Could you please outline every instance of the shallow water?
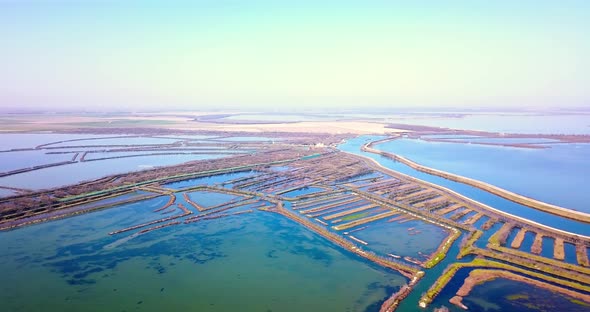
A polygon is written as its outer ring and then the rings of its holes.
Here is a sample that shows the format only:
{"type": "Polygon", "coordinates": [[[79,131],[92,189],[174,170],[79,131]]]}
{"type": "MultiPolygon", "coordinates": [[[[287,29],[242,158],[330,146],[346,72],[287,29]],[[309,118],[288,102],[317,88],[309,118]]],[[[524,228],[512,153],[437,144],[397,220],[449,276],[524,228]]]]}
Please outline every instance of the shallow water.
{"type": "Polygon", "coordinates": [[[423,261],[426,257],[421,255],[427,256],[434,252],[442,241],[448,234],[441,228],[431,224],[419,220],[415,220],[403,223],[381,221],[377,222],[373,222],[364,230],[352,233],[350,234],[370,244],[364,248],[380,253],[378,254],[385,256],[390,253],[404,257],[409,256],[423,261]]]}
{"type": "Polygon", "coordinates": [[[305,187],[290,191],[286,193],[280,195],[288,198],[292,198],[304,195],[320,192],[325,191],[324,189],[316,187],[305,187]]]}
{"type": "Polygon", "coordinates": [[[90,146],[117,145],[121,146],[130,145],[152,145],[171,144],[179,141],[179,139],[174,138],[152,137],[122,137],[118,138],[102,138],[86,140],[63,142],[55,144],[49,145],[52,147],[77,146],[90,146]]]}
{"type": "Polygon", "coordinates": [[[263,141],[267,142],[274,141],[278,141],[282,140],[282,138],[264,137],[249,136],[241,137],[238,136],[234,137],[230,137],[215,139],[219,141],[236,142],[254,142],[263,141]]]}
{"type": "Polygon", "coordinates": [[[74,154],[46,154],[45,151],[19,151],[17,152],[6,152],[0,153],[0,172],[4,172],[32,167],[39,165],[42,165],[67,161],[71,160],[74,154]]]}
{"type": "Polygon", "coordinates": [[[187,193],[190,199],[201,206],[205,207],[205,208],[218,205],[240,197],[229,194],[205,191],[197,191],[193,192],[187,193]]]}
{"type": "Polygon", "coordinates": [[[0,188],[0,197],[6,197],[14,195],[16,193],[13,191],[8,189],[4,189],[0,188]]]}
{"type": "Polygon", "coordinates": [[[476,286],[472,291],[469,296],[465,297],[464,304],[468,306],[469,311],[519,311],[526,312],[549,311],[569,311],[573,312],[580,311],[590,311],[590,306],[576,303],[574,298],[547,290],[542,288],[525,283],[504,279],[498,279],[476,286]]]}
{"type": "Polygon", "coordinates": [[[161,311],[165,310],[218,311],[373,311],[380,306],[380,302],[406,281],[398,274],[373,265],[333,245],[317,235],[278,215],[262,212],[167,228],[142,235],[113,248],[105,247],[121,237],[108,237],[107,232],[133,224],[156,205],[135,204],[62,220],[42,224],[0,234],[0,270],[4,271],[0,289],[0,298],[4,311],[32,311],[47,310],[74,311],[161,311]]]}
{"type": "Polygon", "coordinates": [[[590,174],[590,144],[561,144],[545,149],[534,149],[437,142],[428,142],[420,140],[401,139],[378,145],[376,148],[406,157],[423,165],[483,181],[543,201],[582,211],[590,212],[590,187],[587,183],[587,178],[590,174]]]}
{"type": "Polygon", "coordinates": [[[590,134],[590,115],[586,114],[557,115],[523,114],[495,114],[469,114],[459,117],[446,115],[434,116],[422,115],[424,116],[406,116],[394,118],[386,118],[389,122],[396,123],[440,127],[456,129],[490,131],[488,132],[511,133],[544,134],[590,134]]]}
{"type": "MultiPolygon", "coordinates": [[[[341,150],[368,157],[373,159],[382,165],[396,171],[448,188],[468,197],[500,210],[537,222],[562,230],[585,235],[590,235],[590,228],[584,223],[556,216],[533,209],[502,198],[471,186],[449,180],[436,176],[417,171],[403,164],[382,156],[360,151],[361,146],[366,143],[384,138],[383,136],[362,136],[347,141],[337,147],[341,150]]],[[[582,185],[578,187],[583,187],[586,185],[582,185]]],[[[585,194],[578,196],[587,196],[585,194]]],[[[557,202],[558,205],[563,203],[557,202]]],[[[448,161],[453,162],[453,160],[448,161]]]]}
{"type": "MultiPolygon", "coordinates": [[[[60,141],[65,140],[79,139],[98,138],[105,137],[105,135],[96,135],[74,134],[39,133],[2,133],[0,136],[0,150],[5,150],[21,148],[33,148],[39,145],[60,141]]],[[[114,135],[106,135],[109,136],[116,136],[114,135]]]]}
{"type": "Polygon", "coordinates": [[[36,190],[39,189],[50,188],[74,184],[88,180],[92,180],[113,174],[144,170],[159,166],[173,165],[196,160],[221,158],[226,155],[214,155],[200,154],[198,155],[170,155],[163,157],[159,155],[128,158],[112,159],[97,161],[82,162],[55,167],[47,168],[15,175],[0,178],[0,185],[36,190]]]}
{"type": "Polygon", "coordinates": [[[162,186],[166,188],[177,189],[181,189],[195,186],[204,185],[211,185],[223,183],[242,178],[245,178],[254,175],[253,171],[247,170],[249,171],[234,172],[236,173],[221,174],[186,180],[165,184],[162,186]]]}

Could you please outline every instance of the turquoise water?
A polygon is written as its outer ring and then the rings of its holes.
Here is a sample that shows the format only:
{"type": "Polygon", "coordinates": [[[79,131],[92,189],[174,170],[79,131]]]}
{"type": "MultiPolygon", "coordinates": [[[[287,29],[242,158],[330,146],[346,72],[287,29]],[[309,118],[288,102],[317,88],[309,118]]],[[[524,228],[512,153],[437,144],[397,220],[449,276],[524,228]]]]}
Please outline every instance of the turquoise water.
{"type": "Polygon", "coordinates": [[[545,149],[533,149],[467,144],[432,142],[409,139],[401,139],[378,145],[376,148],[406,157],[423,165],[483,181],[539,200],[590,213],[590,186],[587,182],[590,175],[590,144],[561,144],[545,149]]]}
{"type": "Polygon", "coordinates": [[[336,247],[317,235],[278,215],[262,212],[171,227],[142,235],[110,249],[106,246],[121,237],[108,237],[107,232],[144,221],[147,212],[152,210],[154,205],[136,204],[28,227],[0,234],[0,269],[3,273],[0,291],[3,311],[376,311],[383,300],[400,287],[405,281],[399,274],[380,268],[336,247]]]}
{"type": "Polygon", "coordinates": [[[189,198],[193,201],[202,206],[206,208],[211,206],[215,206],[223,203],[228,202],[234,199],[240,198],[240,197],[228,194],[222,193],[198,191],[188,193],[189,198]]]}
{"type": "Polygon", "coordinates": [[[316,187],[304,187],[302,188],[301,188],[284,193],[281,194],[281,196],[292,198],[304,195],[320,192],[325,191],[324,189],[316,187]]]}
{"type": "MultiPolygon", "coordinates": [[[[512,202],[471,186],[447,180],[442,178],[417,171],[383,156],[373,154],[360,151],[361,146],[365,143],[383,138],[383,136],[362,136],[357,138],[349,140],[338,147],[341,150],[368,157],[374,159],[381,164],[392,169],[415,177],[430,182],[446,187],[468,197],[509,213],[551,226],[558,229],[584,235],[590,235],[590,228],[584,223],[563,218],[546,213],[512,202]]],[[[575,186],[574,191],[578,190],[581,191],[584,185],[575,186]]],[[[569,174],[569,171],[563,174],[569,174]]]]}

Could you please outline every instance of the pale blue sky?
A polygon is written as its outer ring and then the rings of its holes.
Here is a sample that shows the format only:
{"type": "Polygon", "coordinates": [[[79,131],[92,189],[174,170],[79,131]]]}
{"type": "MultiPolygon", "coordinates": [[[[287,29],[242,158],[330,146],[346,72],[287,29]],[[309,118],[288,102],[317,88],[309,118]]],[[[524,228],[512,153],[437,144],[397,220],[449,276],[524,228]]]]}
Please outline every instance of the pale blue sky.
{"type": "Polygon", "coordinates": [[[590,106],[590,35],[590,1],[227,1],[0,1],[0,107],[21,107],[110,108],[137,110],[144,108],[180,109],[295,107],[299,108],[386,107],[447,107],[590,106]]]}

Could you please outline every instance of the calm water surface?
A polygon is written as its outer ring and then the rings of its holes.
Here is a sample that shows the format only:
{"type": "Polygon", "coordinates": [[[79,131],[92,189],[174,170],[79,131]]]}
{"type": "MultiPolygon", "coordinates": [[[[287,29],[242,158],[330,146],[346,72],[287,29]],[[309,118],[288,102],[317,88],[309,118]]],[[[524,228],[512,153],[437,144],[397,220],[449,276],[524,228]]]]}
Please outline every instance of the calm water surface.
{"type": "MultiPolygon", "coordinates": [[[[383,136],[361,136],[339,145],[339,149],[345,151],[364,156],[374,159],[384,166],[429,182],[446,187],[459,193],[493,207],[521,217],[529,219],[533,221],[542,223],[555,228],[584,235],[590,235],[590,228],[587,224],[559,217],[530,208],[507,200],[471,186],[455,182],[439,177],[420,172],[400,163],[379,155],[363,152],[360,149],[363,144],[383,138],[383,136]]],[[[582,193],[584,185],[580,185],[578,189],[582,193]]],[[[564,204],[560,202],[556,204],[564,204]]]]}
{"type": "Polygon", "coordinates": [[[446,171],[490,183],[517,193],[554,204],[590,213],[590,186],[587,182],[590,175],[590,144],[558,144],[546,149],[536,149],[439,142],[430,142],[412,139],[401,139],[377,145],[378,149],[401,155],[426,166],[446,171]]]}
{"type": "Polygon", "coordinates": [[[0,185],[9,186],[27,189],[39,189],[50,188],[74,184],[88,180],[92,180],[109,175],[134,171],[144,170],[159,166],[165,166],[174,165],[196,160],[221,158],[227,155],[215,154],[213,155],[201,154],[195,155],[185,155],[149,156],[113,159],[76,163],[62,166],[47,168],[15,175],[0,178],[0,185]]]}
{"type": "Polygon", "coordinates": [[[109,231],[143,221],[147,213],[160,203],[153,201],[116,208],[76,217],[24,228],[0,234],[0,269],[3,273],[0,289],[0,298],[4,311],[288,311],[377,311],[381,301],[406,281],[399,274],[373,265],[333,245],[317,235],[278,215],[262,212],[167,228],[137,237],[113,248],[107,246],[118,238],[106,235],[109,231]]]}

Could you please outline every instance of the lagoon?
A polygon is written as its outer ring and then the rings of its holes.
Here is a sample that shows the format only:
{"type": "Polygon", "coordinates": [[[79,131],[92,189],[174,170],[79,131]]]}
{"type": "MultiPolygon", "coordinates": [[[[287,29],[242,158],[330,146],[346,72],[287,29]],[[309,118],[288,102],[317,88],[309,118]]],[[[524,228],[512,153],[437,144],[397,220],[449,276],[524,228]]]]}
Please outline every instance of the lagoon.
{"type": "MultiPolygon", "coordinates": [[[[468,185],[452,181],[415,170],[403,164],[382,156],[360,151],[362,145],[368,142],[378,140],[384,138],[383,136],[373,136],[367,135],[351,139],[342,144],[337,147],[341,150],[355,154],[371,158],[375,160],[384,166],[396,171],[448,188],[470,198],[483,203],[500,210],[537,222],[562,230],[583,235],[590,235],[590,228],[584,223],[556,216],[533,209],[502,198],[468,185]]],[[[585,184],[575,186],[572,190],[581,192],[584,190],[585,184]]],[[[452,162],[452,157],[450,160],[441,158],[441,163],[452,162]]],[[[564,205],[561,201],[555,204],[564,205]]],[[[563,174],[565,175],[569,174],[569,170],[563,174]]],[[[436,166],[435,164],[434,168],[444,169],[436,166]]],[[[383,148],[381,145],[377,148],[383,148]]],[[[426,154],[421,157],[427,157],[426,154]]],[[[476,159],[470,161],[476,161],[476,159]]]]}
{"type": "Polygon", "coordinates": [[[167,228],[143,235],[113,247],[107,247],[119,238],[106,235],[111,231],[144,219],[143,215],[151,211],[154,205],[145,203],[118,207],[81,216],[41,224],[3,233],[0,237],[0,270],[4,271],[0,291],[0,299],[6,311],[32,311],[45,310],[76,311],[162,311],[166,310],[219,311],[377,311],[381,302],[404,283],[405,279],[395,272],[373,265],[338,247],[297,224],[278,215],[262,212],[167,228]]]}

